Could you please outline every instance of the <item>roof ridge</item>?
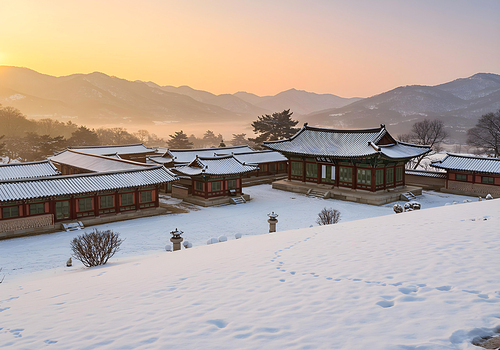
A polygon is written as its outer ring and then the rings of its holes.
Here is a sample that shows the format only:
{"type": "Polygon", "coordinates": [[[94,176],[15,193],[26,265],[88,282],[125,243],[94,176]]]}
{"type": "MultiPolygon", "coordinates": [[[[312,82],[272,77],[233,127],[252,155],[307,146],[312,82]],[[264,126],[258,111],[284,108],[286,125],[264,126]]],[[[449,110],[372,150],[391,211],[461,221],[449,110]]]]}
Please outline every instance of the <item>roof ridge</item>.
{"type": "Polygon", "coordinates": [[[14,166],[18,166],[35,164],[48,163],[50,164],[50,160],[43,160],[39,161],[24,162],[16,163],[2,163],[1,162],[0,167],[14,166]]]}
{"type": "Polygon", "coordinates": [[[469,158],[481,160],[485,160],[500,161],[500,158],[490,157],[486,157],[478,156],[463,154],[447,152],[447,156],[453,156],[463,158],[469,158]]]}
{"type": "Polygon", "coordinates": [[[24,182],[29,182],[47,180],[51,180],[66,179],[71,178],[84,177],[103,176],[116,174],[136,172],[145,171],[150,171],[158,169],[163,168],[168,172],[171,172],[162,165],[154,165],[144,169],[121,170],[117,171],[97,172],[78,174],[64,175],[48,176],[33,178],[29,178],[15,179],[0,181],[1,184],[7,183],[24,182]]]}
{"type": "MultiPolygon", "coordinates": [[[[148,167],[152,166],[150,164],[134,161],[121,158],[115,158],[103,155],[94,154],[88,153],[83,152],[70,149],[66,150],[66,151],[86,156],[101,158],[110,161],[114,161],[136,165],[145,166],[143,167],[148,167]]],[[[60,153],[57,156],[63,153],[64,151],[60,153]]],[[[54,161],[57,162],[59,161],[54,161]]]]}
{"type": "Polygon", "coordinates": [[[134,143],[136,144],[132,144],[114,145],[107,145],[89,146],[72,146],[67,148],[70,149],[81,149],[90,148],[94,149],[96,148],[115,147],[122,147],[137,146],[141,145],[149,149],[153,149],[153,148],[145,146],[143,143],[134,143]]]}

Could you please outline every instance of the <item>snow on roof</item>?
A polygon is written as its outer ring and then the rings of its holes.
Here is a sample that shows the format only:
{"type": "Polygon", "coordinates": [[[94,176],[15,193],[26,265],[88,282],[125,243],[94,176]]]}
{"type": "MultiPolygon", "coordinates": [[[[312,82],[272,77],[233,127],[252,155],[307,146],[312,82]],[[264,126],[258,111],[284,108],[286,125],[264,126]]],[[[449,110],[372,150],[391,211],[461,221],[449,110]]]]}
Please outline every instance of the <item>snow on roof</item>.
{"type": "Polygon", "coordinates": [[[94,173],[71,175],[56,176],[31,179],[6,181],[0,183],[0,201],[13,201],[38,198],[86,193],[154,185],[178,180],[176,176],[161,165],[136,170],[102,173],[94,173]]]}
{"type": "Polygon", "coordinates": [[[46,160],[45,161],[41,161],[18,163],[0,164],[0,181],[13,180],[18,179],[31,178],[51,176],[59,175],[60,173],[54,165],[50,161],[46,160]]]}
{"type": "Polygon", "coordinates": [[[434,161],[430,164],[437,168],[448,170],[453,170],[471,172],[475,172],[489,174],[500,174],[500,158],[482,157],[458,154],[451,153],[447,153],[447,156],[442,160],[438,161],[434,161]]]}
{"type": "Polygon", "coordinates": [[[258,167],[253,165],[247,165],[239,161],[232,155],[228,156],[212,157],[196,157],[189,165],[176,167],[173,170],[185,175],[192,176],[204,174],[205,175],[234,175],[247,173],[258,169],[258,167]]]}
{"type": "Polygon", "coordinates": [[[152,154],[156,152],[156,149],[147,147],[143,144],[131,144],[127,145],[117,145],[97,146],[93,146],[69,147],[68,149],[79,151],[85,153],[101,155],[112,155],[116,154],[120,155],[137,154],[152,154]]]}
{"type": "Polygon", "coordinates": [[[445,179],[446,177],[446,173],[444,172],[429,171],[423,170],[409,169],[405,169],[405,174],[408,175],[413,175],[420,176],[437,178],[441,178],[445,179]]]}
{"type": "Polygon", "coordinates": [[[147,164],[123,159],[119,158],[85,153],[73,150],[66,150],[50,158],[54,163],[57,163],[88,170],[94,172],[106,172],[110,171],[133,170],[142,169],[152,166],[147,164]]]}
{"type": "Polygon", "coordinates": [[[162,156],[166,158],[171,158],[177,164],[185,164],[190,162],[198,156],[201,157],[213,157],[217,155],[226,155],[243,153],[256,152],[247,145],[242,145],[240,146],[221,147],[215,148],[186,149],[170,149],[162,156]]]}
{"type": "Polygon", "coordinates": [[[392,159],[406,159],[414,157],[430,152],[430,148],[427,147],[398,142],[395,139],[393,144],[381,145],[377,144],[386,136],[393,141],[393,139],[382,124],[380,128],[366,129],[332,129],[313,127],[305,125],[302,129],[289,139],[274,141],[265,141],[264,146],[268,148],[285,154],[307,156],[324,156],[342,158],[362,157],[373,156],[380,154],[392,159]]]}
{"type": "MultiPolygon", "coordinates": [[[[20,280],[11,281],[7,275],[2,286],[2,333],[0,339],[11,348],[43,348],[48,344],[60,348],[93,348],[101,346],[119,348],[246,349],[357,349],[383,350],[392,349],[477,349],[470,343],[475,337],[495,335],[498,324],[499,279],[495,277],[500,263],[498,226],[500,201],[492,200],[389,215],[369,219],[243,238],[171,253],[161,252],[161,240],[156,243],[156,252],[148,257],[122,258],[114,256],[106,266],[84,269],[75,260],[72,269],[61,266],[68,257],[61,253],[59,270],[52,270],[43,277],[29,275],[20,280]]],[[[34,249],[49,237],[29,237],[4,242],[10,249],[34,249]]],[[[225,216],[235,216],[244,223],[240,206],[204,209],[208,212],[233,210],[225,216]]],[[[16,267],[23,261],[13,253],[7,261],[16,267]]],[[[142,229],[148,218],[126,222],[142,229]]],[[[121,251],[136,249],[127,239],[121,246],[121,251]]],[[[278,230],[286,215],[280,212],[278,230]]],[[[55,241],[76,236],[54,236],[55,241]]],[[[183,237],[188,240],[193,233],[185,231],[183,237]]],[[[227,227],[227,232],[238,232],[237,228],[227,227]]],[[[203,221],[198,221],[200,228],[207,224],[203,221]]]]}
{"type": "Polygon", "coordinates": [[[280,153],[275,151],[269,150],[265,150],[263,151],[257,151],[246,153],[233,154],[234,156],[239,162],[249,164],[259,164],[273,162],[277,162],[288,161],[288,159],[280,153]]]}
{"type": "Polygon", "coordinates": [[[173,160],[172,158],[161,156],[163,155],[159,155],[157,156],[148,156],[147,159],[147,163],[163,164],[167,164],[172,162],[173,160]]]}

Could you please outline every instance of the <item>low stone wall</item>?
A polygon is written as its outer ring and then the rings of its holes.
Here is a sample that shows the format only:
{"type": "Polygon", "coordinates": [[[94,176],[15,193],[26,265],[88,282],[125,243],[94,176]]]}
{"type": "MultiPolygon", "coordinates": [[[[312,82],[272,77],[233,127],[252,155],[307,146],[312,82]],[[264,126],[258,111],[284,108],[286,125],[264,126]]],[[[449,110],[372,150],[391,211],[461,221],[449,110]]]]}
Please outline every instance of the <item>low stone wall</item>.
{"type": "MultiPolygon", "coordinates": [[[[14,229],[7,231],[0,231],[0,239],[6,239],[27,236],[49,233],[61,231],[61,223],[66,223],[78,221],[82,221],[84,223],[85,227],[95,225],[138,218],[166,214],[167,210],[165,208],[157,207],[135,211],[124,212],[117,214],[102,215],[98,217],[93,217],[83,218],[79,220],[72,220],[54,223],[44,226],[26,228],[14,229]]],[[[29,218],[22,218],[20,219],[5,220],[0,222],[0,225],[9,223],[9,227],[14,228],[9,222],[16,220],[31,219],[29,218]]],[[[45,216],[52,216],[52,214],[48,215],[42,215],[45,216]]],[[[35,218],[41,217],[40,215],[35,218]]]]}
{"type": "Polygon", "coordinates": [[[0,221],[0,233],[5,233],[11,231],[26,230],[46,227],[54,224],[53,214],[48,214],[46,215],[40,215],[36,216],[5,220],[0,221]]]}
{"type": "Polygon", "coordinates": [[[407,185],[419,186],[426,190],[432,190],[439,191],[443,187],[445,187],[446,183],[446,178],[438,178],[426,176],[414,175],[406,174],[405,178],[407,185]]]}
{"type": "Polygon", "coordinates": [[[490,194],[494,197],[500,197],[500,186],[490,185],[475,183],[471,183],[458,181],[454,181],[450,180],[448,183],[448,188],[442,188],[442,192],[448,192],[457,194],[461,194],[473,196],[480,196],[484,197],[488,194],[490,194]]]}
{"type": "Polygon", "coordinates": [[[178,198],[182,199],[188,197],[189,195],[189,189],[186,187],[178,185],[173,185],[172,188],[172,192],[171,194],[173,198],[178,198]]]}

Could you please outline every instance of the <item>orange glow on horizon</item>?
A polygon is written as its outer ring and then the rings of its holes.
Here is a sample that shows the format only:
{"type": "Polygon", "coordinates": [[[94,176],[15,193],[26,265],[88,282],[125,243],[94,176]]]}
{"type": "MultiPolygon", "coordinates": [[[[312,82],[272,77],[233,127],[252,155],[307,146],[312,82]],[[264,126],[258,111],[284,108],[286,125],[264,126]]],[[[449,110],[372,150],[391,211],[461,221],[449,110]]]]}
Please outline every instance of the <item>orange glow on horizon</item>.
{"type": "Polygon", "coordinates": [[[479,0],[473,4],[444,1],[438,3],[427,1],[396,2],[385,0],[369,3],[318,0],[312,3],[306,1],[284,2],[218,0],[211,2],[196,0],[182,1],[117,1],[5,0],[0,11],[0,65],[23,66],[48,75],[59,76],[97,71],[129,80],[152,81],[161,85],[184,85],[218,94],[245,91],[261,95],[272,95],[291,88],[319,93],[330,93],[345,97],[367,97],[403,85],[418,84],[433,85],[480,72],[500,73],[500,45],[495,37],[500,31],[500,24],[495,18],[500,11],[500,3],[479,0]]]}

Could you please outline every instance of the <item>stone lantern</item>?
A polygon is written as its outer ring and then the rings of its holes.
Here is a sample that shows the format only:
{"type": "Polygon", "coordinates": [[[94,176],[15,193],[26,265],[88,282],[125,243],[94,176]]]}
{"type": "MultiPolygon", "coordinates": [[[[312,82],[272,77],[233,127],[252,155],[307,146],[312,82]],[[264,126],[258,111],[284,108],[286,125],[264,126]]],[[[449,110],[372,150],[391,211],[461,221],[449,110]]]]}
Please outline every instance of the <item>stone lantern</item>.
{"type": "Polygon", "coordinates": [[[180,250],[181,250],[181,243],[183,240],[182,236],[181,238],[182,231],[180,231],[176,228],[175,230],[170,232],[170,233],[172,236],[173,237],[169,240],[173,243],[173,251],[180,250]]]}
{"type": "Polygon", "coordinates": [[[278,221],[277,218],[278,216],[279,215],[273,212],[269,214],[267,214],[269,218],[268,221],[270,225],[269,232],[269,233],[276,232],[276,225],[278,221]]]}

